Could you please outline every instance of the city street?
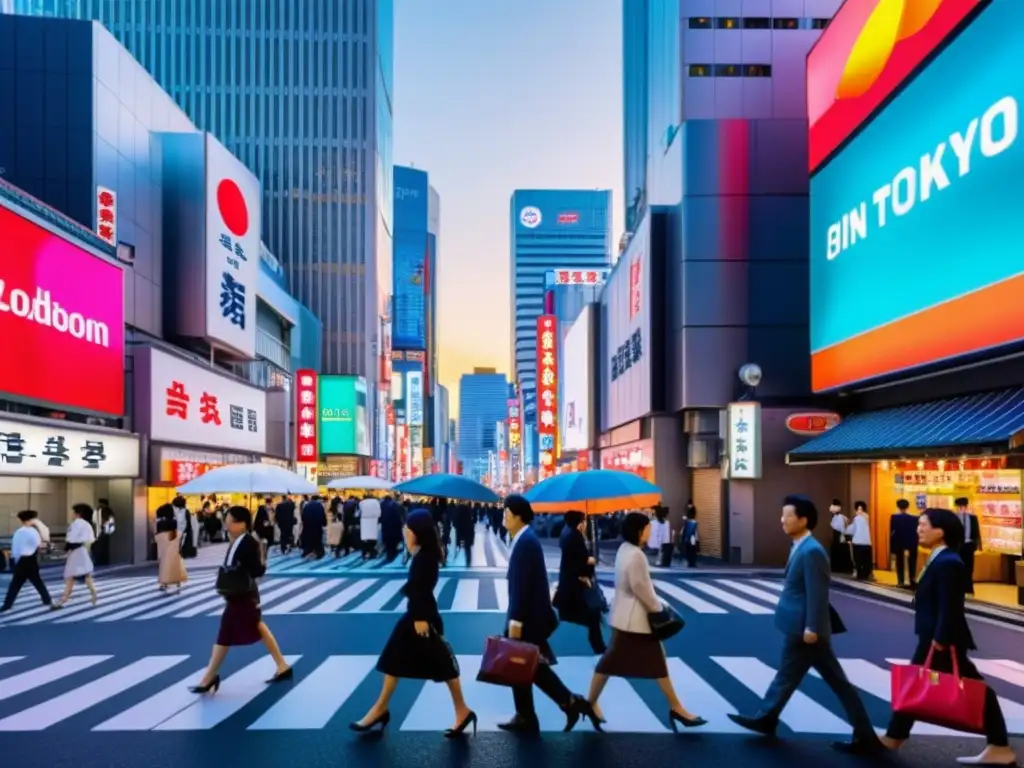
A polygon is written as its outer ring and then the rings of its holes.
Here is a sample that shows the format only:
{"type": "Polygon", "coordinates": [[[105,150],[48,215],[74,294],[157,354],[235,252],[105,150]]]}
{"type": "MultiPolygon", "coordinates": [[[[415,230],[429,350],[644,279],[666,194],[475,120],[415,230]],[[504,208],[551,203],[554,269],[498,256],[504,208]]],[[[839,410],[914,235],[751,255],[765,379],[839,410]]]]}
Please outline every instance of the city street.
{"type": "MultiPolygon", "coordinates": [[[[780,582],[742,575],[655,574],[656,589],[687,618],[687,629],[667,644],[671,675],[687,706],[710,721],[700,732],[672,735],[667,726],[667,708],[652,682],[611,681],[603,698],[608,733],[601,735],[582,722],[572,734],[558,733],[565,720],[546,699],[537,696],[544,737],[525,741],[497,731],[496,725],[512,713],[510,692],[474,682],[485,636],[500,631],[508,584],[492,568],[446,570],[437,591],[448,635],[462,667],[467,700],[480,716],[480,733],[463,744],[447,742],[440,733],[453,719],[445,686],[410,682],[401,685],[392,705],[393,721],[384,739],[359,738],[346,725],[363,714],[378,693],[375,659],[402,607],[402,571],[313,575],[296,567],[294,576],[278,567],[261,585],[265,617],[295,669],[295,680],[270,689],[264,683],[273,668],[262,647],[235,649],[226,663],[220,693],[201,699],[185,689],[200,675],[217,629],[220,600],[212,590],[213,569],[192,567],[192,580],[181,596],[160,596],[152,574],[102,578],[100,604],[93,608],[82,596],[59,613],[41,609],[31,591],[23,592],[13,611],[0,618],[0,724],[8,760],[27,764],[120,766],[209,765],[243,757],[251,765],[277,765],[299,761],[306,765],[520,765],[529,760],[585,760],[596,765],[648,765],[680,760],[729,761],[738,766],[784,766],[796,760],[825,759],[838,766],[859,762],[830,751],[828,741],[849,735],[839,706],[819,679],[808,679],[786,710],[780,741],[773,744],[741,732],[725,715],[752,711],[772,676],[780,644],[771,620],[780,582]]],[[[884,727],[888,713],[888,660],[905,658],[912,648],[911,617],[907,610],[837,593],[833,601],[852,631],[836,640],[839,656],[862,692],[877,727],[884,727]]],[[[1024,733],[1024,664],[1019,663],[1020,631],[975,620],[979,664],[1001,696],[1011,732],[1024,733]]],[[[952,763],[952,756],[979,751],[979,740],[920,726],[919,735],[899,759],[910,766],[952,763]]],[[[594,662],[581,627],[564,625],[554,635],[559,673],[572,690],[586,693],[594,662]]]]}

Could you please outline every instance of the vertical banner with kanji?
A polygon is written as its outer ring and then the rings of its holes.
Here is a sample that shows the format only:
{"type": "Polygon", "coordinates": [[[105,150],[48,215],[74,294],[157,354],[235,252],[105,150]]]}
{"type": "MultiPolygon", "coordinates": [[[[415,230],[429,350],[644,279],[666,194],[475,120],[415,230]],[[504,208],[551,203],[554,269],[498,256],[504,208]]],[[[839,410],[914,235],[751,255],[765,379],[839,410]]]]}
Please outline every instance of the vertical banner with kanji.
{"type": "Polygon", "coordinates": [[[96,212],[96,232],[103,241],[112,246],[117,246],[117,200],[115,191],[98,185],[96,201],[97,205],[96,212]]]}
{"type": "Polygon", "coordinates": [[[729,403],[727,410],[727,455],[726,474],[729,479],[759,479],[761,475],[761,408],[759,403],[751,401],[729,403]]]}
{"type": "Polygon", "coordinates": [[[296,446],[296,458],[299,463],[315,463],[318,459],[317,428],[317,374],[311,370],[298,370],[296,374],[296,427],[297,431],[296,446]]]}
{"type": "Polygon", "coordinates": [[[552,475],[556,456],[556,438],[558,426],[558,405],[557,401],[558,379],[556,340],[557,321],[553,315],[543,315],[538,318],[537,331],[537,417],[539,444],[539,462],[540,466],[539,479],[543,479],[552,475]]]}

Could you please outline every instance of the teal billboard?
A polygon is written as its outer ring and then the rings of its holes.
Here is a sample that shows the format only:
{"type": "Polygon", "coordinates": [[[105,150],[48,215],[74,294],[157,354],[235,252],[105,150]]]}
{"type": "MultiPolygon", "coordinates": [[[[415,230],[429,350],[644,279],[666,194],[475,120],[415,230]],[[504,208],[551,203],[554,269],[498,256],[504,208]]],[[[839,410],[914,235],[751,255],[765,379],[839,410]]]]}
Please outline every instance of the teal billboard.
{"type": "Polygon", "coordinates": [[[319,449],[320,455],[355,455],[370,456],[370,449],[366,383],[362,378],[351,376],[334,376],[320,375],[318,383],[318,423],[319,449]]]}

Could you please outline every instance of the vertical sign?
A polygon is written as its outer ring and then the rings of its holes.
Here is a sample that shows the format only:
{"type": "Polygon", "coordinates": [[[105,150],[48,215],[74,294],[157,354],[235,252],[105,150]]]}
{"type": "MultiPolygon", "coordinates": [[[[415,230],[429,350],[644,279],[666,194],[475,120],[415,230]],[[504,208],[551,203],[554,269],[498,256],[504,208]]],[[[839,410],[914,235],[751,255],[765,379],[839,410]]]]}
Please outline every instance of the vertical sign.
{"type": "Polygon", "coordinates": [[[96,200],[97,205],[96,214],[96,232],[103,241],[112,246],[117,246],[116,196],[115,192],[105,187],[98,186],[96,200]]]}
{"type": "Polygon", "coordinates": [[[555,454],[555,437],[557,433],[557,421],[558,405],[557,401],[558,379],[555,339],[556,327],[556,317],[549,315],[543,315],[538,318],[537,331],[537,379],[539,454],[540,458],[540,479],[550,476],[554,466],[555,454]]]}
{"type": "Polygon", "coordinates": [[[424,424],[423,403],[423,376],[422,372],[416,371],[409,371],[407,375],[408,419],[408,425],[415,427],[420,427],[424,424]]]}
{"type": "Polygon", "coordinates": [[[507,399],[508,444],[511,451],[518,450],[521,444],[521,421],[519,409],[519,404],[517,399],[507,399]]]}
{"type": "Polygon", "coordinates": [[[736,402],[729,404],[727,412],[727,439],[728,477],[732,479],[759,479],[761,475],[761,411],[760,404],[756,402],[736,402]]]}
{"type": "Polygon", "coordinates": [[[641,310],[643,289],[642,272],[642,265],[643,253],[635,255],[630,265],[629,280],[630,304],[630,321],[637,316],[641,310]]]}
{"type": "Polygon", "coordinates": [[[296,418],[297,437],[296,442],[298,463],[317,463],[317,374],[311,370],[298,370],[296,374],[296,395],[297,399],[296,418]]]}

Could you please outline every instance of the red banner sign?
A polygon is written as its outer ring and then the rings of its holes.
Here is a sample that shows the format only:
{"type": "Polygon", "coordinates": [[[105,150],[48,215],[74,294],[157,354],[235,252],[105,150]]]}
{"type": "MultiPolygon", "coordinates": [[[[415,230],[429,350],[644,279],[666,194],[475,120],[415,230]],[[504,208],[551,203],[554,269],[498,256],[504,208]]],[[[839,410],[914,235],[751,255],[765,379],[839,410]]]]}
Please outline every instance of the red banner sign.
{"type": "Polygon", "coordinates": [[[193,480],[209,471],[223,465],[212,463],[206,463],[183,461],[169,461],[172,484],[176,487],[181,486],[193,480]]]}
{"type": "Polygon", "coordinates": [[[557,400],[558,378],[556,341],[557,325],[556,318],[551,315],[543,315],[538,318],[537,331],[537,392],[538,426],[541,473],[545,478],[553,468],[558,421],[558,404],[557,400]]]}
{"type": "Polygon", "coordinates": [[[316,463],[318,455],[317,434],[317,374],[311,370],[299,370],[296,374],[296,394],[297,398],[296,417],[297,436],[296,441],[296,451],[297,461],[301,463],[316,463]]]}

